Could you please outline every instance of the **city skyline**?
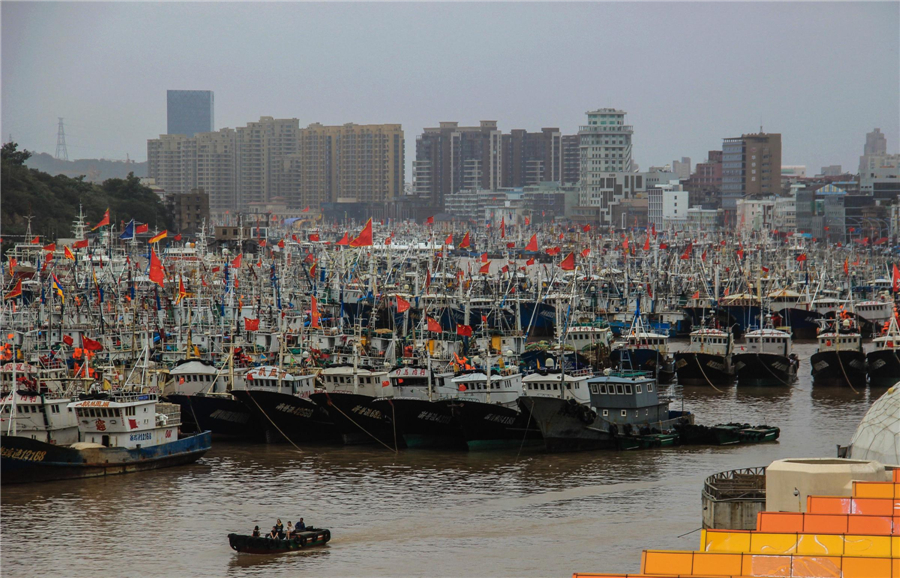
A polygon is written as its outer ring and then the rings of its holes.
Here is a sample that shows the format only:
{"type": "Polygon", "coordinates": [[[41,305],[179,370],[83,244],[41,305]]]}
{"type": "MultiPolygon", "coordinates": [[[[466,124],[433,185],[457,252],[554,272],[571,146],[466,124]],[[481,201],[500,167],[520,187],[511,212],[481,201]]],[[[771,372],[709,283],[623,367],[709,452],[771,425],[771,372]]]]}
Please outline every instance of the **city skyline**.
{"type": "Polygon", "coordinates": [[[627,111],[634,129],[634,160],[642,167],[665,164],[684,155],[700,161],[725,138],[762,129],[783,134],[784,164],[804,164],[813,171],[832,163],[854,168],[866,133],[879,126],[894,152],[900,139],[897,4],[507,4],[370,4],[348,5],[294,4],[3,4],[3,136],[37,151],[53,151],[58,116],[66,119],[70,158],[146,158],[146,140],[165,133],[167,89],[210,90],[218,94],[215,129],[240,126],[263,116],[300,119],[300,124],[400,123],[406,135],[406,176],[411,179],[415,135],[443,121],[458,121],[462,127],[496,119],[501,130],[559,127],[561,134],[575,134],[587,111],[610,106],[627,111]],[[603,36],[593,32],[599,24],[611,22],[603,36]],[[85,32],[95,35],[94,42],[84,42],[85,32]],[[854,42],[833,42],[839,36],[854,42]]]}

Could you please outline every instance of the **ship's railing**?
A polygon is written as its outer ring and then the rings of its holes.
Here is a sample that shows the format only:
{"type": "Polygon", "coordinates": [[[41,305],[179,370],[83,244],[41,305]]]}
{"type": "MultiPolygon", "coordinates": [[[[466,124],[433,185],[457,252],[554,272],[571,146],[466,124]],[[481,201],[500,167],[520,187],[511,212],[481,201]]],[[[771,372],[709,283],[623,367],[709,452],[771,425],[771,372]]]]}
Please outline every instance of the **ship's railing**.
{"type": "Polygon", "coordinates": [[[747,468],[727,471],[718,473],[707,478],[704,483],[703,496],[718,501],[756,501],[765,500],[766,494],[766,466],[747,468]]]}

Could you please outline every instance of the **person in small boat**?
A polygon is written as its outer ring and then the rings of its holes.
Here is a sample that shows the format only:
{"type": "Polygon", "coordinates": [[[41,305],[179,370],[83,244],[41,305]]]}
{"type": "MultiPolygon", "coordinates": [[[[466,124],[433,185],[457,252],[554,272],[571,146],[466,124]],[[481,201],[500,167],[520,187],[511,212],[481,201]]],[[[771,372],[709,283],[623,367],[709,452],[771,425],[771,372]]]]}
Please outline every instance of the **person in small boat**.
{"type": "Polygon", "coordinates": [[[295,528],[295,531],[301,531],[306,530],[306,526],[304,522],[304,519],[301,517],[298,522],[295,528]]]}
{"type": "Polygon", "coordinates": [[[285,534],[289,540],[291,538],[294,532],[294,529],[291,521],[288,521],[286,528],[285,534]]]}
{"type": "Polygon", "coordinates": [[[252,537],[260,537],[260,530],[258,524],[254,529],[252,533],[252,537]]]}
{"type": "Polygon", "coordinates": [[[276,539],[278,539],[279,535],[278,531],[276,526],[273,526],[271,531],[267,536],[267,538],[276,539]]]}
{"type": "Polygon", "coordinates": [[[282,522],[279,517],[279,519],[277,519],[275,527],[279,535],[283,535],[284,533],[284,526],[282,522]]]}

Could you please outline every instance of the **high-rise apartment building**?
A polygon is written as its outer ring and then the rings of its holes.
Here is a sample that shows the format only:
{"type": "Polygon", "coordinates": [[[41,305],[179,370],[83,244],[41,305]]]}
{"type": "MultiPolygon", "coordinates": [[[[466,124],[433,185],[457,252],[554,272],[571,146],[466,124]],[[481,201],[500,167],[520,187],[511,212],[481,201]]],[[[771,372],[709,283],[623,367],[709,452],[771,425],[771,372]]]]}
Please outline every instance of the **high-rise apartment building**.
{"type": "Polygon", "coordinates": [[[580,126],[580,172],[579,207],[596,209],[596,217],[599,222],[605,224],[610,223],[612,205],[618,202],[624,195],[620,177],[632,173],[632,145],[633,127],[625,124],[625,111],[609,108],[605,108],[587,112],[587,125],[580,126]]]}
{"type": "Polygon", "coordinates": [[[691,157],[682,157],[680,161],[676,160],[672,162],[672,170],[677,174],[679,179],[689,179],[691,175],[691,157]]]}
{"type": "Polygon", "coordinates": [[[459,127],[457,122],[441,122],[437,128],[428,128],[417,138],[416,149],[414,193],[434,207],[443,209],[445,197],[461,190],[474,190],[478,189],[497,190],[502,184],[502,136],[496,121],[481,121],[479,127],[459,127]]]}
{"type": "Polygon", "coordinates": [[[540,133],[528,132],[521,129],[515,129],[502,136],[502,187],[522,187],[548,181],[560,181],[562,164],[562,137],[558,128],[542,128],[540,133]]]}
{"type": "Polygon", "coordinates": [[[148,175],[169,192],[186,192],[199,187],[209,193],[211,212],[219,214],[232,210],[264,209],[268,205],[288,206],[293,208],[318,207],[323,203],[382,203],[402,195],[404,182],[403,133],[400,125],[361,125],[325,126],[316,124],[300,129],[298,119],[261,118],[236,129],[223,129],[214,133],[201,133],[192,138],[176,135],[164,135],[148,141],[148,175]]]}
{"type": "Polygon", "coordinates": [[[726,224],[734,224],[738,199],[748,197],[757,198],[775,195],[781,191],[781,135],[776,133],[761,133],[747,134],[737,137],[723,139],[722,160],[722,204],[726,224]]]}
{"type": "Polygon", "coordinates": [[[179,134],[191,137],[198,133],[214,131],[214,91],[194,90],[167,90],[167,134],[172,135],[179,134]]]}
{"type": "Polygon", "coordinates": [[[562,158],[561,181],[562,185],[575,185],[580,179],[580,147],[581,137],[577,133],[576,135],[566,135],[562,136],[562,158]]]}

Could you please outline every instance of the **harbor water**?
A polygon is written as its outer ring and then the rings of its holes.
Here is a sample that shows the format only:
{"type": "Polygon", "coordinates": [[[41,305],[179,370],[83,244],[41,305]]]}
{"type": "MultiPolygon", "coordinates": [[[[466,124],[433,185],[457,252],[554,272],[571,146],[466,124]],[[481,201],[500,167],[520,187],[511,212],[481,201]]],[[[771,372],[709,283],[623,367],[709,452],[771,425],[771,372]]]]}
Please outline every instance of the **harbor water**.
{"type": "Polygon", "coordinates": [[[638,572],[641,549],[697,549],[701,519],[700,494],[704,477],[723,470],[764,465],[784,457],[835,456],[836,444],[846,444],[868,408],[883,390],[812,389],[808,361],[816,343],[800,341],[793,350],[802,358],[798,381],[793,387],[749,389],[735,387],[669,387],[674,409],[687,408],[704,424],[737,421],[780,426],[782,435],[777,443],[745,446],[668,448],[629,452],[594,452],[554,455],[530,449],[472,453],[408,450],[395,454],[377,446],[357,447],[269,445],[215,441],[212,450],[195,465],[106,478],[3,487],[2,496],[2,576],[93,577],[98,575],[167,576],[569,576],[575,571],[638,572]],[[324,548],[280,556],[237,555],[228,547],[227,533],[249,533],[256,524],[266,533],[277,520],[296,522],[302,515],[307,523],[332,529],[333,541],[324,548]]]}

